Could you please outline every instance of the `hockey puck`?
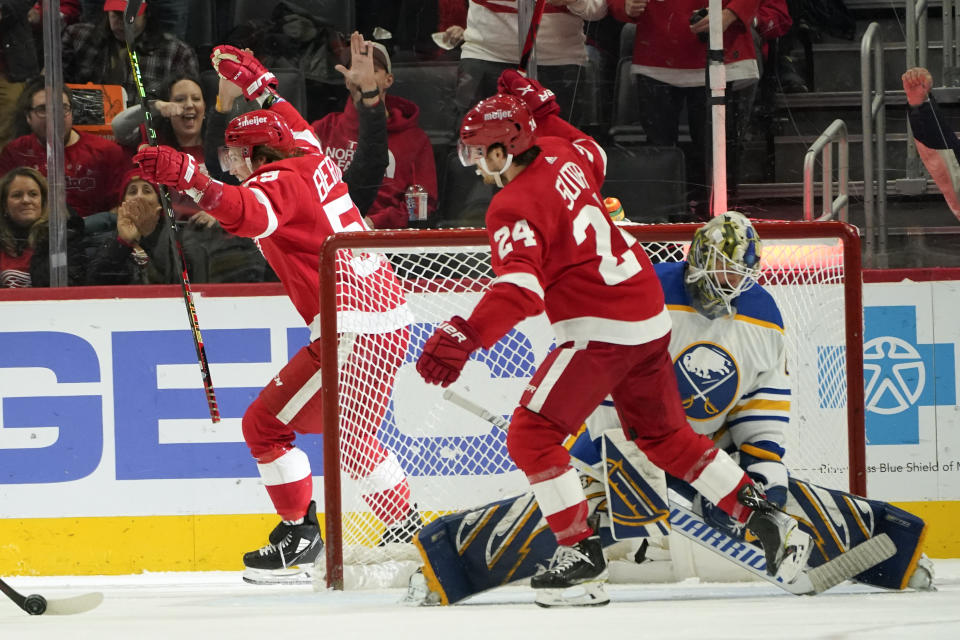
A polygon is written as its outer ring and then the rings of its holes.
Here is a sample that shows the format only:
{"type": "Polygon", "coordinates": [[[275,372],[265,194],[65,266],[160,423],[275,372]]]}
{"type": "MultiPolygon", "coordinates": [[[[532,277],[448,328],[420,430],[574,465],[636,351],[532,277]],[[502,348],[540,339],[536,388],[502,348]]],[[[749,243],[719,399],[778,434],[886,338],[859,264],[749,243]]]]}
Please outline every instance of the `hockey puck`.
{"type": "Polygon", "coordinates": [[[41,615],[47,610],[47,600],[41,595],[34,594],[26,597],[23,604],[23,607],[26,612],[31,615],[41,615]]]}

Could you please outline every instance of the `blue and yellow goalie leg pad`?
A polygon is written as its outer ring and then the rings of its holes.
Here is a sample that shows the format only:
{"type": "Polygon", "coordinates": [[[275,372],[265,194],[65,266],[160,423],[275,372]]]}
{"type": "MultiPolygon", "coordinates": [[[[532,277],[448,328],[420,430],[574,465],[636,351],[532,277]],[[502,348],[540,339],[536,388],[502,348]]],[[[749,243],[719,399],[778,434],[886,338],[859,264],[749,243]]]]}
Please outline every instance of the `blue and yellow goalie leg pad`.
{"type": "Polygon", "coordinates": [[[664,473],[647,460],[644,454],[620,432],[605,432],[603,436],[603,457],[606,466],[607,494],[607,505],[612,536],[617,540],[641,537],[660,537],[668,535],[670,531],[669,518],[670,510],[666,502],[666,482],[664,473]]]}
{"type": "Polygon", "coordinates": [[[439,595],[442,604],[453,604],[483,591],[534,575],[538,564],[548,562],[557,548],[556,539],[542,515],[532,492],[520,496],[495,502],[480,508],[443,516],[425,526],[414,539],[424,561],[423,572],[430,590],[439,595]]]}
{"type": "Polygon", "coordinates": [[[807,564],[816,567],[872,537],[886,533],[897,548],[896,555],[855,576],[858,582],[888,589],[905,589],[921,555],[927,525],[922,519],[888,503],[864,498],[841,491],[821,487],[790,477],[787,511],[800,521],[801,528],[812,536],[815,547],[807,564]]]}

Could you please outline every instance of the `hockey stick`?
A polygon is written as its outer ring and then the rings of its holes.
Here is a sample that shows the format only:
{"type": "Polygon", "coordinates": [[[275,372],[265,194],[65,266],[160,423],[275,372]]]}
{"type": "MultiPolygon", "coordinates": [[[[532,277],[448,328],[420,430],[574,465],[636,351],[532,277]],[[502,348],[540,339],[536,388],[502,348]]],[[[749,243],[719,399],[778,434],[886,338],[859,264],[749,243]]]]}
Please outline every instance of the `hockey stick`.
{"type": "MultiPolygon", "coordinates": [[[[169,196],[166,186],[161,184],[159,190],[161,205],[170,225],[176,258],[179,262],[181,289],[193,337],[196,353],[201,370],[202,379],[210,416],[213,423],[220,422],[220,414],[214,390],[194,302],[181,241],[181,232],[176,223],[175,215],[170,205],[169,196]]],[[[139,65],[138,56],[132,45],[135,39],[134,24],[143,0],[129,0],[124,15],[124,31],[126,47],[144,118],[149,146],[157,146],[157,135],[153,127],[152,116],[149,109],[139,65]]]]}
{"type": "MultiPolygon", "coordinates": [[[[669,504],[671,530],[710,550],[767,582],[796,595],[818,594],[855,576],[892,557],[896,552],[896,547],[886,533],[873,537],[817,567],[803,570],[791,583],[767,574],[764,553],[760,548],[733,539],[706,522],[698,515],[693,512],[690,503],[674,491],[668,490],[667,500],[669,504]]],[[[443,398],[506,431],[510,423],[502,417],[491,413],[479,405],[448,388],[443,394],[443,398]]],[[[576,458],[570,457],[571,464],[576,470],[604,483],[603,475],[576,458]]]]}
{"type": "Polygon", "coordinates": [[[801,571],[795,579],[789,583],[775,576],[767,575],[763,551],[749,544],[735,540],[707,523],[691,510],[689,502],[672,490],[668,490],[671,530],[724,558],[754,575],[784,590],[797,595],[815,595],[852,578],[895,555],[897,548],[886,533],[875,536],[817,567],[801,571]]]}
{"type": "Polygon", "coordinates": [[[91,610],[99,605],[103,600],[103,593],[94,592],[78,596],[60,599],[49,599],[37,594],[23,596],[0,578],[0,590],[24,611],[31,615],[69,615],[81,613],[91,610]]]}
{"type": "Polygon", "coordinates": [[[529,26],[518,66],[518,70],[522,75],[526,76],[528,63],[531,57],[542,15],[544,11],[546,0],[536,0],[536,2],[529,26]]]}
{"type": "MultiPolygon", "coordinates": [[[[463,396],[451,389],[446,389],[443,393],[443,398],[488,422],[505,432],[509,429],[510,423],[500,415],[493,414],[471,400],[463,396]]],[[[578,459],[571,456],[570,463],[577,471],[594,479],[600,482],[604,481],[603,474],[578,459]]]]}

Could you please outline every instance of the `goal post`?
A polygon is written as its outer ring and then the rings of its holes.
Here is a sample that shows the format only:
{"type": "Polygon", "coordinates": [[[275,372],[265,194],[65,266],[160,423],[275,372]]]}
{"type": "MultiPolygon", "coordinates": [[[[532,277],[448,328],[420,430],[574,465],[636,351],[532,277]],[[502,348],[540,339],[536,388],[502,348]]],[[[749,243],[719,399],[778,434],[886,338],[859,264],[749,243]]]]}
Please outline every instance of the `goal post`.
{"type": "MultiPolygon", "coordinates": [[[[391,230],[336,234],[325,240],[320,257],[320,311],[324,460],[323,481],[326,553],[325,583],[334,589],[353,588],[353,579],[345,580],[345,569],[410,559],[411,545],[377,545],[382,528],[359,497],[370,493],[365,480],[345,471],[356,468],[357,447],[343,447],[343,438],[356,439],[342,419],[375,404],[383,406],[376,439],[395,458],[409,479],[412,500],[425,522],[441,514],[486,503],[526,489],[526,481],[506,454],[505,433],[443,398],[442,390],[421,381],[414,367],[423,345],[437,324],[456,314],[467,317],[494,276],[490,267],[488,236],[483,229],[391,230]],[[375,351],[354,351],[344,355],[337,312],[344,306],[343,267],[361,256],[388,262],[403,290],[412,318],[405,358],[397,371],[380,371],[375,351]],[[374,378],[385,377],[385,387],[355,377],[358,370],[374,378]],[[350,358],[353,376],[347,382],[343,374],[345,358],[350,358]]],[[[822,485],[866,496],[863,369],[862,359],[863,321],[860,239],[856,228],[843,222],[754,222],[764,247],[761,281],[779,303],[784,320],[792,394],[785,462],[794,474],[822,485]]],[[[495,414],[508,419],[535,367],[553,346],[553,336],[544,314],[523,322],[493,347],[474,354],[454,388],[495,414]]],[[[654,263],[683,259],[697,224],[625,225],[623,229],[638,238],[654,263]]]]}

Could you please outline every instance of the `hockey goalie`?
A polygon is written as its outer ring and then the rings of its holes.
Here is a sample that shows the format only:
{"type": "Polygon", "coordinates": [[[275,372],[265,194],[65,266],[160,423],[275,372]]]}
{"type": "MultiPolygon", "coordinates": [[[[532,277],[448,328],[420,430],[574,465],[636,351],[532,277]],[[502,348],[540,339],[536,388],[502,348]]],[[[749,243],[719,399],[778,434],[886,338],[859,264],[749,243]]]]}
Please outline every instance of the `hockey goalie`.
{"type": "MultiPolygon", "coordinates": [[[[717,557],[795,594],[816,594],[847,579],[887,589],[932,589],[933,565],[922,553],[925,524],[920,518],[889,504],[822,487],[792,477],[783,462],[785,429],[789,429],[790,390],[782,316],[772,296],[756,281],[762,244],[748,218],[730,211],[711,220],[696,232],[686,261],[656,264],[673,325],[669,347],[688,420],[696,431],[713,437],[717,447],[726,450],[764,491],[768,499],[795,519],[814,542],[804,572],[789,582],[765,573],[764,553],[743,528],[680,479],[667,476],[626,441],[612,402],[598,408],[570,449],[606,549],[630,547],[630,557],[641,563],[636,574],[656,571],[654,556],[669,561],[681,538],[711,550],[717,557]]],[[[423,561],[422,571],[412,577],[407,600],[421,604],[454,604],[485,590],[536,575],[555,552],[556,541],[530,492],[473,509],[444,516],[422,528],[415,540],[423,561]]],[[[574,589],[543,606],[591,604],[574,589]]]]}

